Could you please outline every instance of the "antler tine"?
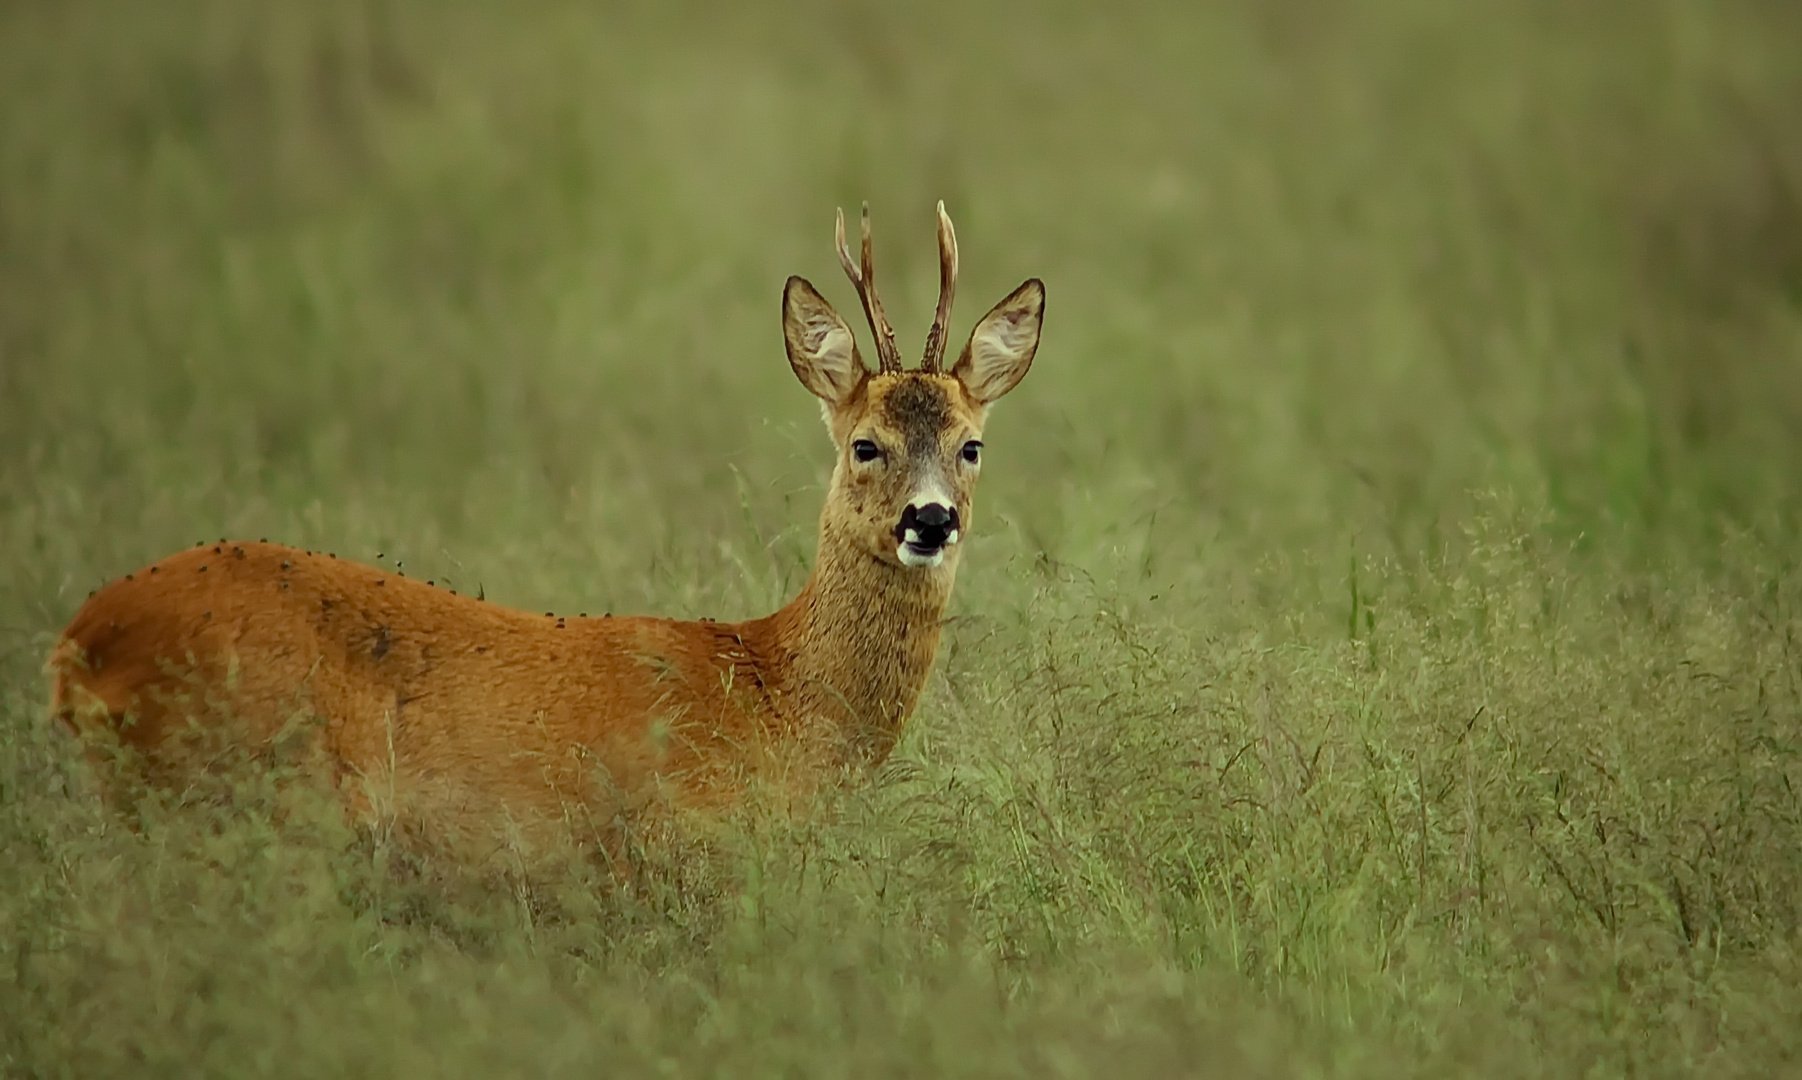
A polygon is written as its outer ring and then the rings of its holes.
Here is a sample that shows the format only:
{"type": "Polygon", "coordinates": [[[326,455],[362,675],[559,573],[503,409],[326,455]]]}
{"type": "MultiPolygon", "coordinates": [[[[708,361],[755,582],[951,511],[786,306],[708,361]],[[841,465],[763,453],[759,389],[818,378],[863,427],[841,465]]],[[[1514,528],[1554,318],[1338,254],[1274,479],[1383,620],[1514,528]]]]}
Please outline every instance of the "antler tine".
{"type": "Polygon", "coordinates": [[[922,365],[922,371],[935,373],[941,371],[949,325],[949,318],[955,293],[958,264],[958,250],[954,228],[941,199],[937,205],[939,247],[940,251],[940,293],[934,321],[928,335],[922,365]]]}
{"type": "Polygon", "coordinates": [[[835,238],[841,263],[848,277],[856,288],[874,337],[880,370],[885,373],[901,371],[901,362],[893,331],[885,317],[874,282],[870,216],[867,201],[862,208],[862,262],[861,271],[852,256],[847,242],[842,208],[838,211],[835,238]]]}
{"type": "Polygon", "coordinates": [[[871,218],[867,201],[862,206],[861,222],[862,274],[867,290],[867,315],[877,340],[877,351],[881,370],[899,372],[903,367],[894,332],[886,317],[874,279],[871,218]]]}
{"type": "Polygon", "coordinates": [[[864,294],[864,285],[859,269],[848,248],[843,211],[841,206],[837,211],[835,231],[835,241],[841,264],[847,276],[857,289],[861,301],[864,294]]]}

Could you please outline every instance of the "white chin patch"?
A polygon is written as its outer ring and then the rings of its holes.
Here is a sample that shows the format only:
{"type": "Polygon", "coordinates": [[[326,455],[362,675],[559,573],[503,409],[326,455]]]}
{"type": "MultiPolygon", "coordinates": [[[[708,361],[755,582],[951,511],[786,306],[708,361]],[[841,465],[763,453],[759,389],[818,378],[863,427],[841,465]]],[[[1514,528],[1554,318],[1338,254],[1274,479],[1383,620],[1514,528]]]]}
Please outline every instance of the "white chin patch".
{"type": "Polygon", "coordinates": [[[911,567],[930,568],[939,566],[943,562],[945,549],[941,547],[933,550],[930,554],[922,554],[917,552],[907,543],[903,542],[897,546],[897,557],[903,565],[911,567]]]}

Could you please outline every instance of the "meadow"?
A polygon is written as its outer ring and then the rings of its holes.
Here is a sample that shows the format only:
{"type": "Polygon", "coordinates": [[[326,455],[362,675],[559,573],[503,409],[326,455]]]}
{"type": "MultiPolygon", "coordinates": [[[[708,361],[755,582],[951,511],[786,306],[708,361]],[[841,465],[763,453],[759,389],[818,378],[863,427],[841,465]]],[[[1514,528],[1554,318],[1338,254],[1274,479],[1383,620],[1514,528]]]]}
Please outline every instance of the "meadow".
{"type": "Polygon", "coordinates": [[[9,1076],[675,1076],[1770,1077],[1802,1071],[1802,8],[1782,0],[1223,0],[1186,4],[561,2],[15,0],[0,5],[0,1073],[9,1076]],[[793,272],[856,312],[831,248],[833,208],[871,202],[887,306],[911,359],[937,296],[931,208],[942,197],[957,221],[963,257],[955,335],[1027,275],[1047,282],[1045,341],[1030,376],[996,409],[952,621],[922,705],[889,763],[791,820],[744,814],[707,841],[648,840],[643,874],[623,885],[590,861],[482,875],[348,828],[303,784],[251,767],[104,811],[73,743],[45,720],[44,656],[89,589],[201,538],[265,536],[446,581],[515,607],[741,618],[774,609],[805,580],[831,448],[783,356],[778,296],[793,272]]]}

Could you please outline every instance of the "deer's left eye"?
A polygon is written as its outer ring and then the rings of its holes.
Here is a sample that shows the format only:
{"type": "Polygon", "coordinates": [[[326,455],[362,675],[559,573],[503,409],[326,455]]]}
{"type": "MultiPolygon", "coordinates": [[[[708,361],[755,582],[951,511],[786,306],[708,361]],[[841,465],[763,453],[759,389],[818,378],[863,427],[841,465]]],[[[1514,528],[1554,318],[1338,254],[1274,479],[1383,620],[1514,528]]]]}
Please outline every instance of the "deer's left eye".
{"type": "Polygon", "coordinates": [[[971,440],[966,442],[962,448],[962,458],[967,464],[976,465],[980,463],[980,454],[983,444],[977,440],[971,440]]]}

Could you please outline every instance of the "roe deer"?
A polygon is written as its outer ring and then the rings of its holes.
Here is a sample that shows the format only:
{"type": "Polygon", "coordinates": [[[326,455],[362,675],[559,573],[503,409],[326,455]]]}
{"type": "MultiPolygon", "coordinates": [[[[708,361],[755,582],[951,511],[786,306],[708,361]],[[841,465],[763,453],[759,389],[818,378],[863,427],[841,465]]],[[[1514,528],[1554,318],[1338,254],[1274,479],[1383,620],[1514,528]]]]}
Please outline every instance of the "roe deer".
{"type": "Polygon", "coordinates": [[[879,370],[867,371],[850,328],[807,280],[789,277],[782,298],[787,357],[802,384],[820,399],[836,452],[811,578],[787,607],[739,624],[640,617],[555,617],[508,609],[381,569],[265,542],[211,543],[173,555],[100,588],[72,619],[50,659],[52,712],[98,750],[118,740],[166,779],[202,765],[206,738],[258,752],[298,729],[326,763],[354,815],[386,814],[415,828],[461,836],[492,823],[535,817],[606,823],[657,796],[683,808],[729,804],[757,777],[802,792],[851,762],[879,762],[891,751],[930,671],[969,520],[987,409],[1026,375],[1039,342],[1044,298],[1042,282],[1029,279],[982,318],[950,371],[941,368],[958,267],[955,231],[939,203],[940,297],[919,370],[904,370],[874,282],[868,208],[863,213],[861,265],[853,260],[838,213],[836,247],[873,332],[879,370]]]}

